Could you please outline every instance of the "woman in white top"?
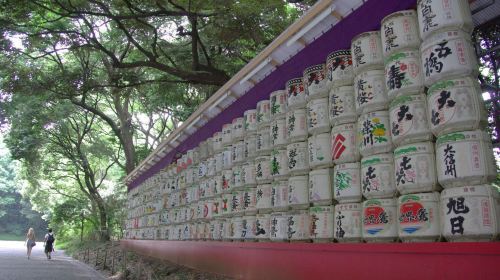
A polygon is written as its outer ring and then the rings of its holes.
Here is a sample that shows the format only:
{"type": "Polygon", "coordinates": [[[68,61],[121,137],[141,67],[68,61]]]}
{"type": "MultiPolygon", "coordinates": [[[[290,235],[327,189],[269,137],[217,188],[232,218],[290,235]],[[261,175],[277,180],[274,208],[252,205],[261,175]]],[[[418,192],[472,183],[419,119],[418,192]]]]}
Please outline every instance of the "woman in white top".
{"type": "Polygon", "coordinates": [[[29,229],[26,235],[27,240],[26,238],[27,253],[28,259],[30,258],[33,246],[37,245],[36,244],[35,241],[35,233],[33,228],[29,228],[29,229]]]}

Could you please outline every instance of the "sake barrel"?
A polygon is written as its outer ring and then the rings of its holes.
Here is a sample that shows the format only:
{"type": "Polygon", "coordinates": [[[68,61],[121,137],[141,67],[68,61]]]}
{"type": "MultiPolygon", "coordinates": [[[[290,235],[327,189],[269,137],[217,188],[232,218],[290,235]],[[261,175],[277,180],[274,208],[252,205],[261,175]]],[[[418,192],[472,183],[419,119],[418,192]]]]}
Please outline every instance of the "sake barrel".
{"type": "Polygon", "coordinates": [[[207,162],[203,161],[204,162],[200,162],[197,167],[198,167],[198,175],[196,180],[195,178],[195,182],[197,181],[204,180],[202,179],[206,178],[207,172],[207,162]]]}
{"type": "Polygon", "coordinates": [[[424,85],[429,86],[441,80],[466,76],[478,76],[478,67],[476,55],[468,34],[461,31],[456,30],[432,34],[429,38],[424,41],[421,47],[421,63],[423,68],[424,80],[424,85]]]}
{"type": "Polygon", "coordinates": [[[234,186],[233,190],[238,190],[242,189],[245,185],[243,179],[243,175],[242,166],[240,165],[236,166],[235,165],[232,169],[234,186]]]}
{"type": "Polygon", "coordinates": [[[370,70],[359,72],[360,73],[354,77],[354,92],[356,100],[356,110],[358,115],[371,112],[388,109],[389,99],[387,95],[385,83],[385,75],[384,70],[374,69],[376,70],[370,70]]]}
{"type": "Polygon", "coordinates": [[[417,13],[413,10],[403,10],[387,15],[381,22],[381,38],[383,51],[383,55],[387,57],[393,53],[407,49],[418,49],[420,45],[419,29],[417,23],[417,13]]]}
{"type": "Polygon", "coordinates": [[[361,242],[363,234],[362,229],[363,218],[362,203],[342,203],[335,206],[334,220],[333,223],[334,236],[337,241],[342,243],[347,242],[361,242]]]}
{"type": "Polygon", "coordinates": [[[308,131],[309,135],[312,135],[326,132],[330,130],[330,126],[328,114],[329,114],[328,107],[328,100],[327,96],[322,98],[318,98],[311,100],[307,103],[307,119],[308,131]]]}
{"type": "Polygon", "coordinates": [[[429,123],[431,131],[437,136],[457,131],[472,130],[484,127],[487,122],[487,115],[483,101],[481,97],[481,90],[477,81],[468,77],[451,80],[447,80],[435,83],[428,90],[427,99],[429,123]]]}
{"type": "Polygon", "coordinates": [[[422,92],[424,88],[423,79],[423,75],[420,62],[420,54],[418,50],[408,50],[395,53],[388,57],[385,61],[385,79],[388,98],[391,100],[398,96],[405,95],[410,95],[422,92]]]}
{"type": "Polygon", "coordinates": [[[233,178],[233,174],[232,170],[224,170],[222,173],[221,182],[223,193],[231,192],[233,190],[234,184],[233,178]]]}
{"type": "Polygon", "coordinates": [[[308,151],[308,147],[307,142],[297,142],[288,145],[286,150],[287,154],[287,158],[288,162],[287,165],[290,175],[300,175],[309,173],[308,151]]]}
{"type": "Polygon", "coordinates": [[[213,200],[205,200],[203,203],[203,219],[207,220],[211,220],[213,217],[213,211],[212,213],[213,207],[213,200]]]}
{"type": "Polygon", "coordinates": [[[215,153],[221,152],[223,150],[222,137],[222,132],[220,131],[213,133],[212,142],[213,148],[215,153]]]}
{"type": "Polygon", "coordinates": [[[244,162],[245,158],[245,142],[244,140],[240,140],[236,142],[231,146],[232,148],[231,153],[232,151],[231,157],[232,155],[232,161],[234,165],[238,165],[244,162]]]}
{"type": "Polygon", "coordinates": [[[331,133],[331,156],[333,163],[337,164],[349,162],[355,162],[360,160],[360,156],[358,148],[356,141],[357,136],[356,123],[348,123],[333,127],[331,133]]]}
{"type": "Polygon", "coordinates": [[[287,235],[287,239],[291,241],[305,241],[310,240],[310,221],[309,212],[306,210],[294,210],[289,212],[288,213],[288,222],[287,235]]]}
{"type": "Polygon", "coordinates": [[[308,209],[309,205],[309,200],[308,179],[308,175],[301,176],[293,176],[288,179],[288,206],[292,209],[308,209]]]}
{"type": "Polygon", "coordinates": [[[191,166],[194,162],[194,149],[189,149],[186,153],[186,163],[187,167],[191,166]]]}
{"type": "Polygon", "coordinates": [[[377,111],[361,115],[357,122],[358,140],[358,145],[361,156],[368,156],[377,153],[383,153],[392,151],[392,143],[389,123],[390,125],[389,115],[387,111],[377,111]]]}
{"type": "Polygon", "coordinates": [[[258,129],[256,141],[256,151],[257,155],[269,155],[271,150],[272,150],[271,141],[271,131],[270,126],[263,126],[258,129]]]}
{"type": "Polygon", "coordinates": [[[331,53],[327,56],[326,63],[327,88],[331,89],[334,87],[343,86],[352,84],[353,76],[351,50],[338,50],[331,53]]]}
{"type": "Polygon", "coordinates": [[[434,0],[430,1],[426,0],[419,0],[417,3],[417,8],[419,28],[420,37],[424,40],[427,40],[433,34],[440,31],[459,28],[470,34],[474,26],[469,6],[469,1],[465,0],[458,0],[454,1],[446,0],[434,0]]]}
{"type": "Polygon", "coordinates": [[[308,141],[309,159],[309,164],[311,168],[318,168],[331,166],[333,163],[330,156],[331,152],[331,144],[330,133],[324,133],[309,137],[308,141]]]}
{"type": "Polygon", "coordinates": [[[244,162],[246,162],[255,158],[257,154],[257,134],[248,134],[245,136],[244,145],[244,149],[243,154],[244,162]]]}
{"type": "Polygon", "coordinates": [[[344,203],[361,202],[362,197],[361,190],[360,165],[359,161],[354,163],[347,163],[339,164],[334,167],[333,188],[333,192],[334,199],[340,203],[344,203]]]}
{"type": "Polygon", "coordinates": [[[285,149],[274,149],[271,154],[270,159],[270,172],[273,179],[276,179],[285,178],[289,176],[288,165],[287,150],[285,149]]]}
{"type": "Polygon", "coordinates": [[[214,159],[215,157],[215,167],[216,173],[220,173],[223,169],[224,163],[224,156],[223,152],[218,152],[220,153],[215,154],[214,159]]]}
{"type": "Polygon", "coordinates": [[[324,97],[328,95],[328,90],[325,77],[326,73],[326,68],[325,64],[314,65],[306,68],[303,72],[303,82],[305,86],[306,90],[307,99],[313,99],[321,97],[324,97]]]}
{"type": "Polygon", "coordinates": [[[426,100],[424,94],[418,94],[420,95],[402,96],[395,99],[391,102],[389,111],[391,127],[391,139],[395,146],[424,141],[429,141],[433,139],[433,136],[429,126],[426,100]]]}
{"type": "Polygon", "coordinates": [[[232,221],[230,218],[225,218],[227,219],[222,220],[223,225],[222,238],[223,241],[231,241],[233,236],[234,228],[232,221]]]}
{"type": "Polygon", "coordinates": [[[396,187],[401,194],[427,192],[438,190],[435,160],[434,145],[430,142],[422,142],[406,145],[395,149],[394,154],[394,170],[396,187]]]}
{"type": "Polygon", "coordinates": [[[242,206],[243,208],[243,191],[233,191],[231,195],[230,208],[231,206],[231,212],[233,215],[234,216],[243,216],[244,212],[242,206]]]}
{"type": "Polygon", "coordinates": [[[273,212],[270,216],[270,241],[277,242],[283,242],[288,240],[288,217],[289,217],[286,213],[280,212],[273,212]]]}
{"type": "Polygon", "coordinates": [[[272,208],[271,205],[271,195],[272,185],[270,184],[265,184],[261,185],[257,185],[256,190],[256,209],[257,209],[259,213],[270,213],[272,208]]]}
{"type": "Polygon", "coordinates": [[[296,109],[291,109],[287,112],[286,116],[286,120],[287,136],[289,141],[292,142],[302,141],[308,138],[307,115],[305,108],[294,108],[296,109]]]}
{"type": "Polygon", "coordinates": [[[200,144],[198,147],[198,158],[201,160],[205,159],[214,155],[215,151],[214,152],[213,141],[213,137],[209,137],[204,141],[200,142],[200,144]],[[201,143],[204,142],[203,146],[204,145],[206,145],[206,153],[205,151],[201,151],[204,149],[201,143]]]}
{"type": "Polygon", "coordinates": [[[257,202],[256,194],[257,196],[257,189],[254,187],[248,187],[244,189],[243,194],[243,203],[242,208],[244,212],[245,215],[255,215],[257,212],[256,204],[257,202]]]}
{"type": "Polygon", "coordinates": [[[221,216],[225,217],[229,217],[232,216],[231,207],[232,197],[232,193],[224,193],[222,196],[221,215],[221,216]]]}
{"type": "Polygon", "coordinates": [[[223,170],[227,170],[231,169],[233,165],[233,160],[232,162],[233,157],[232,150],[232,145],[231,145],[224,147],[223,154],[223,170]]]}
{"type": "Polygon", "coordinates": [[[251,110],[246,110],[244,113],[244,130],[248,133],[255,133],[257,130],[257,110],[255,109],[249,109],[251,110]]]}
{"type": "Polygon", "coordinates": [[[271,172],[270,160],[270,156],[260,156],[262,157],[257,157],[255,161],[255,172],[256,180],[257,184],[261,184],[270,182],[272,181],[271,172]]]}
{"type": "Polygon", "coordinates": [[[314,206],[309,208],[310,224],[311,224],[310,231],[310,238],[315,242],[329,242],[333,240],[334,226],[334,206],[314,206]]]}
{"type": "Polygon", "coordinates": [[[271,221],[270,214],[258,214],[254,217],[256,217],[256,229],[255,238],[259,241],[266,241],[270,239],[270,229],[271,221]]]}
{"type": "Polygon", "coordinates": [[[491,139],[488,133],[484,131],[477,130],[473,131],[468,131],[446,134],[438,137],[436,144],[436,157],[437,175],[439,184],[445,188],[456,187],[470,185],[475,185],[493,182],[496,177],[496,169],[495,160],[492,151],[491,139]]]}
{"type": "Polygon", "coordinates": [[[315,205],[330,205],[332,202],[332,188],[331,184],[332,170],[333,169],[328,168],[324,169],[320,169],[314,170],[309,173],[309,201],[315,205]]]}
{"type": "Polygon", "coordinates": [[[244,119],[243,117],[239,117],[232,120],[231,135],[232,141],[238,141],[243,139],[245,130],[244,129],[244,119]]]}
{"type": "Polygon", "coordinates": [[[221,195],[216,195],[218,196],[214,197],[212,207],[212,216],[215,218],[217,218],[221,216],[222,214],[222,208],[223,200],[221,195]]]}
{"type": "Polygon", "coordinates": [[[477,185],[473,186],[468,186],[446,189],[442,191],[440,201],[441,232],[448,241],[485,241],[494,240],[498,237],[500,230],[499,226],[500,218],[499,219],[500,212],[499,208],[500,204],[500,199],[498,189],[489,185],[477,185]]]}
{"type": "Polygon", "coordinates": [[[232,235],[231,240],[235,241],[239,241],[242,240],[243,224],[243,218],[241,217],[234,217],[231,219],[232,229],[232,235]]]}
{"type": "Polygon", "coordinates": [[[216,193],[215,192],[215,179],[206,179],[204,180],[205,194],[206,198],[210,198],[214,197],[216,193]]]}
{"type": "Polygon", "coordinates": [[[272,121],[270,131],[270,135],[271,143],[273,148],[285,147],[288,143],[287,136],[287,132],[286,121],[285,117],[281,118],[277,118],[272,121]]]}
{"type": "Polygon", "coordinates": [[[198,175],[197,168],[194,166],[189,166],[187,170],[185,180],[186,180],[186,184],[187,186],[191,186],[194,182],[194,177],[198,175]]]}
{"type": "Polygon", "coordinates": [[[282,180],[280,181],[274,181],[271,185],[271,205],[273,212],[287,211],[288,209],[288,181],[286,180],[282,180]]]}
{"type": "Polygon", "coordinates": [[[362,233],[363,239],[367,242],[394,242],[398,237],[397,205],[396,199],[390,198],[384,199],[370,199],[363,202],[363,216],[362,233]]]}
{"type": "Polygon", "coordinates": [[[241,238],[245,240],[246,241],[250,241],[255,239],[256,229],[256,217],[254,216],[244,216],[242,220],[242,231],[241,238]]]}
{"type": "Polygon", "coordinates": [[[214,194],[222,194],[224,191],[223,187],[224,179],[226,178],[223,178],[222,173],[220,173],[213,177],[214,181],[214,194]]]}
{"type": "Polygon", "coordinates": [[[398,219],[399,223],[398,227],[399,231],[399,238],[405,242],[427,242],[438,241],[441,235],[440,226],[439,200],[440,196],[438,192],[433,192],[429,193],[422,193],[408,194],[400,196],[398,200],[398,219]]]}
{"type": "Polygon", "coordinates": [[[216,161],[214,156],[210,156],[206,161],[207,170],[206,175],[208,177],[212,177],[216,175],[216,161]]]}
{"type": "Polygon", "coordinates": [[[221,225],[221,221],[217,219],[213,219],[215,220],[210,221],[210,231],[211,233],[210,240],[220,240],[221,238],[221,231],[220,229],[221,225]]]}
{"type": "Polygon", "coordinates": [[[271,119],[270,100],[262,100],[257,103],[257,124],[258,128],[269,125],[270,119],[271,119]]]}
{"type": "Polygon", "coordinates": [[[389,153],[385,153],[383,154],[379,154],[363,158],[361,162],[361,183],[363,196],[368,199],[377,198],[389,198],[395,196],[397,190],[395,185],[393,171],[394,173],[394,164],[393,155],[389,153]]]}
{"type": "Polygon", "coordinates": [[[241,175],[243,182],[244,186],[255,186],[257,182],[256,181],[256,173],[254,160],[249,162],[248,161],[242,165],[242,175],[241,175]]]}
{"type": "Polygon", "coordinates": [[[222,128],[222,145],[224,146],[228,146],[232,144],[232,137],[231,133],[232,127],[232,123],[226,123],[228,124],[224,124],[222,128]]]}
{"type": "Polygon", "coordinates": [[[357,118],[356,108],[355,105],[354,90],[353,86],[341,86],[337,87],[334,87],[330,90],[329,95],[329,113],[330,125],[335,126],[346,123],[356,122],[357,118]]]}
{"type": "Polygon", "coordinates": [[[285,90],[279,90],[272,92],[270,95],[270,107],[271,115],[270,113],[271,120],[275,120],[274,119],[283,117],[286,112],[286,96],[287,94],[285,90]]]}
{"type": "Polygon", "coordinates": [[[381,69],[383,66],[383,59],[381,39],[380,31],[373,31],[361,33],[354,37],[351,42],[351,51],[353,63],[353,70],[356,75],[362,71],[372,69],[381,69]]]}
{"type": "Polygon", "coordinates": [[[295,108],[300,108],[305,107],[306,103],[306,93],[303,81],[304,80],[300,77],[301,78],[295,78],[290,80],[286,82],[287,100],[287,106],[288,110],[295,108]]]}

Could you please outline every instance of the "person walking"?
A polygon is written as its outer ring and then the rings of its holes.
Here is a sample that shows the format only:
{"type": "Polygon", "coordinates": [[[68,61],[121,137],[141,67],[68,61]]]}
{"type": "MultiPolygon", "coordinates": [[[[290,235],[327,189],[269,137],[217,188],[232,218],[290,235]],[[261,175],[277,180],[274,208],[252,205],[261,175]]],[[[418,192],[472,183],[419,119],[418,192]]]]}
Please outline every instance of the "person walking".
{"type": "Polygon", "coordinates": [[[51,259],[51,254],[54,250],[54,246],[55,238],[51,228],[50,229],[49,227],[48,232],[45,236],[44,242],[45,252],[46,255],[49,260],[51,259]]]}
{"type": "Polygon", "coordinates": [[[29,228],[28,232],[27,232],[26,236],[27,256],[29,260],[30,258],[32,250],[32,249],[36,244],[35,239],[35,233],[33,228],[29,228]]]}

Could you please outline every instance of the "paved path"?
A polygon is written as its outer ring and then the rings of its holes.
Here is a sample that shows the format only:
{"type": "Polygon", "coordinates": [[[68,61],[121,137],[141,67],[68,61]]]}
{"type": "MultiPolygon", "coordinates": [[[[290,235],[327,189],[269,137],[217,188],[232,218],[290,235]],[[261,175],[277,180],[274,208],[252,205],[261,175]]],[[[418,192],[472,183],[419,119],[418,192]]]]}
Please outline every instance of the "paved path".
{"type": "Polygon", "coordinates": [[[56,251],[52,256],[52,260],[47,260],[43,250],[43,243],[39,241],[33,249],[31,257],[28,261],[26,254],[26,249],[24,242],[12,241],[0,241],[0,280],[91,280],[101,280],[105,278],[96,271],[85,264],[65,255],[62,251],[56,251]]]}

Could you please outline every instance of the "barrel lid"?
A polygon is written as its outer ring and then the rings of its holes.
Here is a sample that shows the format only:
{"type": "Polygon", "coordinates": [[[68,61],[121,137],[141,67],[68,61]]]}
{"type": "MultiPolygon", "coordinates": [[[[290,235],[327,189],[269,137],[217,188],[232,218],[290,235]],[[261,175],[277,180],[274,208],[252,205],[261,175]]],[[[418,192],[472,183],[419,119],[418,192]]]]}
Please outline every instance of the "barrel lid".
{"type": "Polygon", "coordinates": [[[382,25],[386,20],[388,20],[394,17],[403,16],[412,16],[416,17],[417,15],[415,10],[402,10],[390,14],[384,17],[381,21],[382,25]]]}
{"type": "Polygon", "coordinates": [[[309,208],[309,211],[312,212],[316,213],[321,212],[330,211],[332,210],[332,206],[313,206],[309,208]]]}
{"type": "Polygon", "coordinates": [[[433,146],[431,142],[422,142],[420,143],[416,143],[403,146],[399,147],[394,150],[394,154],[396,157],[398,156],[416,153],[423,152],[433,152],[433,146]]]}
{"type": "Polygon", "coordinates": [[[390,198],[386,198],[384,199],[370,199],[363,202],[363,207],[376,206],[395,206],[396,204],[396,199],[390,198]]]}
{"type": "Polygon", "coordinates": [[[407,50],[405,51],[401,51],[393,54],[389,56],[385,59],[385,63],[386,65],[394,61],[402,59],[409,57],[413,57],[418,58],[419,56],[419,51],[417,50],[407,50]]]}
{"type": "Polygon", "coordinates": [[[427,92],[428,95],[432,95],[436,92],[440,92],[440,91],[449,89],[455,87],[470,87],[475,86],[477,85],[477,81],[476,81],[470,77],[464,77],[462,78],[446,80],[435,83],[430,86],[427,92]]]}
{"type": "Polygon", "coordinates": [[[439,201],[440,195],[438,192],[434,192],[430,193],[419,193],[411,194],[401,195],[398,199],[399,204],[414,201],[439,201]]]}
{"type": "Polygon", "coordinates": [[[500,194],[498,188],[488,184],[482,184],[484,185],[465,186],[461,187],[449,188],[444,189],[441,193],[441,200],[445,200],[448,198],[458,196],[491,196],[495,198],[500,198],[500,194]]]}
{"type": "Polygon", "coordinates": [[[444,143],[455,142],[463,140],[469,140],[471,136],[475,135],[477,140],[486,140],[484,135],[488,133],[480,130],[475,130],[473,131],[469,131],[457,132],[446,134],[443,135],[438,137],[436,143],[438,146],[444,144],[444,143]]]}
{"type": "Polygon", "coordinates": [[[326,67],[325,64],[320,64],[316,65],[310,66],[304,69],[303,74],[306,75],[312,72],[319,71],[324,71],[326,67]]]}
{"type": "Polygon", "coordinates": [[[378,36],[376,37],[380,38],[380,31],[367,31],[369,32],[364,32],[357,35],[351,40],[351,46],[353,42],[360,39],[364,37],[373,36],[378,36]]]}
{"type": "Polygon", "coordinates": [[[327,60],[329,60],[335,58],[339,56],[351,56],[351,50],[346,49],[342,49],[333,52],[329,54],[328,53],[327,60]]]}
{"type": "Polygon", "coordinates": [[[361,164],[360,162],[353,162],[351,163],[343,163],[335,165],[334,169],[337,170],[339,168],[359,168],[361,164]]]}
{"type": "Polygon", "coordinates": [[[420,101],[424,102],[425,101],[425,97],[423,94],[420,94],[416,95],[400,96],[396,98],[389,104],[390,109],[392,109],[395,107],[397,107],[406,103],[416,101],[420,101]]]}
{"type": "Polygon", "coordinates": [[[470,42],[470,38],[471,36],[465,32],[457,29],[453,30],[444,31],[432,34],[421,44],[420,50],[422,53],[428,48],[441,42],[455,39],[460,38],[470,42]]]}
{"type": "Polygon", "coordinates": [[[288,86],[299,83],[303,83],[303,81],[302,77],[299,77],[291,79],[286,82],[287,86],[288,86]]]}
{"type": "Polygon", "coordinates": [[[332,132],[336,132],[335,133],[342,131],[356,129],[356,123],[345,123],[347,124],[343,124],[335,126],[332,128],[332,132]]]}

